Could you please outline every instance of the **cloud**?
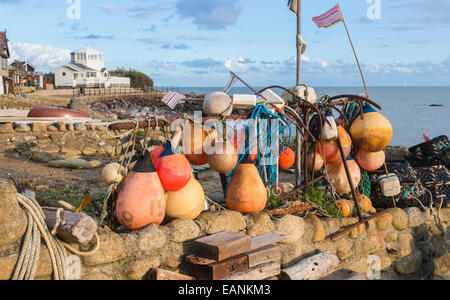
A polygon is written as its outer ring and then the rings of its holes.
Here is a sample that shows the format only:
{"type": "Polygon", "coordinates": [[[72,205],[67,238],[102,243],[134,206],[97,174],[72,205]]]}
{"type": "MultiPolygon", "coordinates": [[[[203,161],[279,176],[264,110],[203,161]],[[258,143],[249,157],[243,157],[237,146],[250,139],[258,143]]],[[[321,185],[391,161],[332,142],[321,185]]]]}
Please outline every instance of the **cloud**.
{"type": "Polygon", "coordinates": [[[191,48],[185,44],[181,43],[177,44],[173,44],[167,43],[161,46],[162,49],[171,50],[185,50],[191,48]]]}
{"type": "Polygon", "coordinates": [[[80,39],[97,40],[101,39],[110,40],[114,39],[114,35],[108,35],[92,34],[92,33],[85,36],[80,37],[80,39]]]}
{"type": "Polygon", "coordinates": [[[240,72],[245,73],[251,71],[256,71],[255,67],[251,65],[257,62],[250,59],[241,57],[233,57],[229,59],[228,59],[224,62],[224,66],[229,70],[236,72],[240,72]]]}
{"type": "Polygon", "coordinates": [[[97,6],[106,12],[111,13],[118,13],[120,9],[119,8],[119,7],[112,5],[101,4],[97,4],[97,6]]]}
{"type": "Polygon", "coordinates": [[[221,71],[225,71],[224,65],[224,61],[218,61],[211,58],[199,58],[201,59],[196,59],[185,61],[181,63],[184,66],[189,68],[200,69],[208,69],[221,71]]]}
{"type": "Polygon", "coordinates": [[[34,64],[38,69],[38,71],[45,71],[43,72],[53,71],[58,68],[70,62],[70,50],[60,49],[50,45],[44,45],[25,43],[18,42],[10,43],[11,56],[11,60],[18,60],[23,61],[27,60],[34,64]]]}
{"type": "Polygon", "coordinates": [[[207,0],[178,0],[176,5],[177,13],[180,17],[192,19],[192,21],[199,29],[206,30],[221,30],[229,26],[236,24],[241,13],[241,9],[238,0],[213,0],[215,1],[207,0]]]}

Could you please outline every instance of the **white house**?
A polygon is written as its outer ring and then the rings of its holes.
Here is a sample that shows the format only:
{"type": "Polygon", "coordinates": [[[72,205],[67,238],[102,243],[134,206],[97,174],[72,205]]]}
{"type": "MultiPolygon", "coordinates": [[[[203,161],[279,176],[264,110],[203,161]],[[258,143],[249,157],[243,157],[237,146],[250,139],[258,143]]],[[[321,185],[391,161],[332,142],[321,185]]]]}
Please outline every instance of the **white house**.
{"type": "Polygon", "coordinates": [[[116,77],[110,76],[109,71],[105,68],[104,59],[104,54],[89,47],[85,47],[71,53],[71,62],[55,71],[55,88],[66,88],[89,87],[101,88],[124,87],[130,87],[130,78],[116,77]]]}

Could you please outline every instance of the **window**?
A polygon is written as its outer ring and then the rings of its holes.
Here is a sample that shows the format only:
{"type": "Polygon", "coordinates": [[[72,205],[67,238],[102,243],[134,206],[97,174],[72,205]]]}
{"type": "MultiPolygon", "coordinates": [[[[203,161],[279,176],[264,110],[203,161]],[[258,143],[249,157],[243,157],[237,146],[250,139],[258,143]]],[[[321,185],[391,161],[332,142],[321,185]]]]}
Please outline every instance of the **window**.
{"type": "Polygon", "coordinates": [[[1,65],[3,70],[7,70],[7,66],[8,67],[6,58],[2,57],[1,60],[1,65]]]}
{"type": "Polygon", "coordinates": [[[76,80],[78,78],[79,74],[77,73],[72,74],[74,75],[74,80],[76,80]]]}
{"type": "Polygon", "coordinates": [[[66,76],[66,72],[63,72],[62,75],[65,76],[66,76]]]}

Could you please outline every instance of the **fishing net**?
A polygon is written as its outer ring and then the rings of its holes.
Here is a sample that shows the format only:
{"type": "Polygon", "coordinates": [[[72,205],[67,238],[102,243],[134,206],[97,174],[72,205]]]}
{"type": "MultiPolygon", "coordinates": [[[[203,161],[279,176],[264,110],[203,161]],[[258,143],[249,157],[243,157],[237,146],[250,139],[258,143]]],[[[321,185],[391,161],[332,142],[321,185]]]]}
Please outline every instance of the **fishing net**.
{"type": "Polygon", "coordinates": [[[438,204],[442,203],[444,207],[450,203],[450,173],[445,166],[435,166],[431,167],[416,168],[416,171],[418,175],[418,178],[425,188],[430,191],[433,197],[434,201],[438,204]]]}
{"type": "Polygon", "coordinates": [[[360,183],[359,188],[360,193],[370,198],[372,193],[371,180],[370,176],[369,175],[366,171],[363,171],[362,174],[360,183]]]}
{"type": "Polygon", "coordinates": [[[441,136],[429,141],[410,148],[409,150],[410,154],[408,160],[412,165],[414,167],[428,167],[433,166],[444,165],[448,168],[450,168],[450,155],[449,140],[447,136],[441,136]]]}

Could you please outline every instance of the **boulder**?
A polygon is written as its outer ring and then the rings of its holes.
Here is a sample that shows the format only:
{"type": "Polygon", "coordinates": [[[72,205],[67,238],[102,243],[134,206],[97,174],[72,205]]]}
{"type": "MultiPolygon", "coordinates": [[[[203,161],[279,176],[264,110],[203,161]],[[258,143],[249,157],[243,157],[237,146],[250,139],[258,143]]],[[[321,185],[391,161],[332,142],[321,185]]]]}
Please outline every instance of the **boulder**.
{"type": "Polygon", "coordinates": [[[335,243],[337,251],[337,255],[341,261],[349,258],[355,255],[355,248],[353,247],[353,243],[349,238],[345,237],[340,237],[335,243]]]}
{"type": "Polygon", "coordinates": [[[128,278],[132,280],[139,280],[143,279],[148,272],[152,269],[157,269],[160,265],[160,261],[158,257],[148,257],[150,258],[132,260],[126,263],[125,267],[125,272],[128,278]]]}
{"type": "MultiPolygon", "coordinates": [[[[100,247],[98,251],[95,255],[86,257],[83,258],[85,265],[89,266],[93,266],[105,264],[121,260],[125,255],[126,252],[124,246],[124,242],[120,235],[108,230],[104,229],[99,229],[100,247]]],[[[82,251],[86,251],[85,246],[82,246],[82,251]]]]}
{"type": "Polygon", "coordinates": [[[16,125],[15,130],[17,132],[21,132],[21,133],[25,132],[29,132],[31,131],[31,127],[26,124],[22,123],[18,125],[16,125]]]}
{"type": "Polygon", "coordinates": [[[393,220],[393,215],[388,212],[382,214],[376,218],[376,222],[377,226],[380,231],[384,231],[390,228],[392,224],[393,220]]]}
{"type": "Polygon", "coordinates": [[[413,251],[415,245],[414,244],[414,240],[412,234],[408,233],[405,232],[400,234],[398,240],[399,238],[399,257],[401,258],[410,255],[413,251]]]}
{"type": "Polygon", "coordinates": [[[326,233],[324,225],[318,217],[314,215],[310,215],[307,217],[307,221],[311,223],[313,227],[313,234],[312,241],[315,242],[319,242],[324,240],[326,236],[326,233]]]}
{"type": "Polygon", "coordinates": [[[196,223],[200,226],[201,230],[210,235],[218,233],[223,231],[238,232],[242,231],[246,229],[246,222],[244,217],[241,213],[234,211],[219,211],[215,212],[204,212],[197,218],[196,223]]]}
{"type": "Polygon", "coordinates": [[[295,243],[301,240],[304,234],[305,228],[305,223],[302,218],[291,215],[286,215],[279,220],[275,221],[275,233],[280,234],[285,236],[285,239],[280,243],[288,244],[295,243]]]}
{"type": "Polygon", "coordinates": [[[48,131],[47,130],[47,124],[41,123],[33,123],[32,126],[32,131],[36,133],[40,133],[48,131]]]}
{"type": "Polygon", "coordinates": [[[15,132],[13,126],[12,127],[11,123],[8,123],[4,124],[0,124],[0,134],[11,134],[15,132]]]}
{"type": "Polygon", "coordinates": [[[269,215],[265,214],[250,214],[246,216],[245,217],[247,224],[247,234],[252,237],[259,236],[264,234],[273,232],[275,229],[274,223],[272,221],[269,215]]]}
{"type": "Polygon", "coordinates": [[[299,259],[303,253],[303,245],[302,241],[299,241],[295,243],[285,244],[279,244],[281,252],[281,263],[284,267],[291,264],[299,259]]]}
{"type": "Polygon", "coordinates": [[[32,152],[31,160],[35,162],[42,163],[48,163],[52,161],[61,160],[74,160],[78,159],[78,155],[71,153],[59,153],[39,152],[34,152],[33,154],[32,152]]]}
{"type": "Polygon", "coordinates": [[[96,154],[97,150],[94,148],[89,147],[85,147],[82,152],[83,155],[90,156],[96,154]]]}
{"type": "Polygon", "coordinates": [[[409,223],[408,216],[405,211],[399,208],[395,208],[397,209],[393,209],[390,211],[392,215],[393,219],[392,223],[395,229],[399,230],[397,231],[402,231],[406,229],[408,226],[408,221],[409,223]]]}
{"type": "Polygon", "coordinates": [[[86,161],[81,159],[77,159],[75,160],[62,160],[52,161],[48,163],[48,166],[54,168],[59,168],[78,169],[92,169],[97,168],[101,166],[101,162],[99,161],[86,161]]]}
{"type": "Polygon", "coordinates": [[[187,219],[177,219],[166,225],[161,228],[166,235],[168,239],[174,242],[181,243],[191,240],[195,239],[199,236],[200,232],[200,228],[194,221],[187,219]]]}
{"type": "Polygon", "coordinates": [[[415,207],[409,207],[411,208],[406,208],[405,211],[408,217],[408,224],[409,228],[414,228],[418,227],[424,223],[425,223],[425,218],[423,214],[419,208],[415,207]]]}
{"type": "Polygon", "coordinates": [[[19,205],[17,197],[17,191],[15,187],[7,182],[0,179],[0,247],[7,245],[12,244],[21,239],[25,232],[28,223],[26,214],[19,205]]]}
{"type": "Polygon", "coordinates": [[[418,250],[405,257],[399,259],[394,262],[394,269],[398,274],[403,275],[407,275],[415,273],[419,270],[422,265],[422,252],[418,250]]]}
{"type": "Polygon", "coordinates": [[[166,243],[166,236],[164,232],[158,227],[154,225],[151,225],[143,229],[138,232],[138,250],[145,254],[150,254],[157,250],[162,249],[166,243]]]}

